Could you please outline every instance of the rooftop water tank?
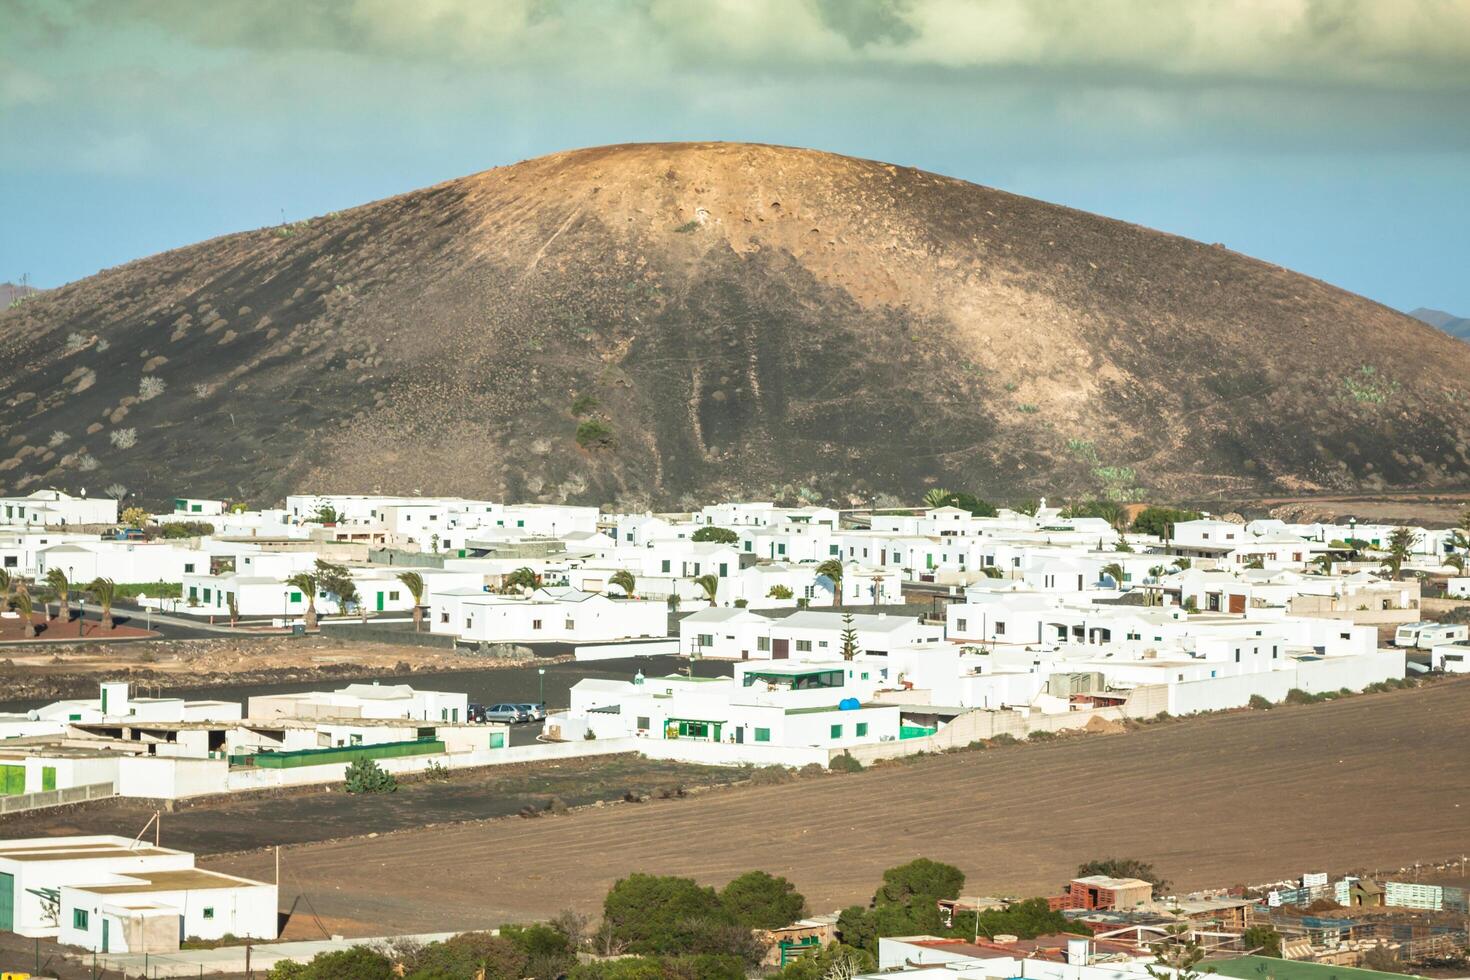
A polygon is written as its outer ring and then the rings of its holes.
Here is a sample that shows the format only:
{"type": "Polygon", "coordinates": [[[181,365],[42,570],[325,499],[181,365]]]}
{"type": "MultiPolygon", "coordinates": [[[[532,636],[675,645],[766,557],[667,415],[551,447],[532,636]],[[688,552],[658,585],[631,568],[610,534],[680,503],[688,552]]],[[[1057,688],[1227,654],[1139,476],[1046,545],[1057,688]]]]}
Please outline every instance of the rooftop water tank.
{"type": "Polygon", "coordinates": [[[855,698],[845,698],[840,701],[838,706],[839,710],[855,710],[861,707],[859,700],[855,698]]]}

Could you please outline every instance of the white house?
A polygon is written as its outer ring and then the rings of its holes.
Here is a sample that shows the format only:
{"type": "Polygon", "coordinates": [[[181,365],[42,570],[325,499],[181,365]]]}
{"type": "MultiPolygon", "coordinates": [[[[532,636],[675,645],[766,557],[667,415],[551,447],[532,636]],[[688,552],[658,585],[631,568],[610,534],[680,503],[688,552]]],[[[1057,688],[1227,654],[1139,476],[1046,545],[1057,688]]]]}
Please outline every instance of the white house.
{"type": "Polygon", "coordinates": [[[455,723],[468,720],[468,699],[465,693],[418,690],[406,684],[384,685],[374,682],[350,684],[334,691],[318,691],[252,696],[247,701],[247,716],[251,719],[295,718],[302,719],[341,719],[356,718],[437,720],[455,723]]]}
{"type": "Polygon", "coordinates": [[[36,491],[24,497],[0,497],[0,525],[40,526],[93,525],[114,525],[118,518],[118,503],[115,499],[102,498],[74,497],[60,490],[49,489],[36,491]]]}
{"type": "Polygon", "coordinates": [[[454,635],[467,642],[547,642],[592,643],[668,635],[667,604],[641,599],[619,599],[569,588],[539,588],[529,595],[497,595],[469,589],[449,590],[431,596],[431,631],[454,635]]]}

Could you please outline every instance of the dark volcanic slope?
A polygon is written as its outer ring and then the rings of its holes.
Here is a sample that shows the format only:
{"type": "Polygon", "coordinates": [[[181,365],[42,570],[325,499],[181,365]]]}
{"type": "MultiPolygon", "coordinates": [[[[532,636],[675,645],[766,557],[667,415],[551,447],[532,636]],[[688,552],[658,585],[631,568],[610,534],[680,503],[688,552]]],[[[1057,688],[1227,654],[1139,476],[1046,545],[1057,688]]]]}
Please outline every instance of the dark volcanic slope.
{"type": "Polygon", "coordinates": [[[183,493],[268,501],[291,489],[415,491],[574,501],[675,502],[691,494],[912,495],[935,483],[996,493],[1095,493],[1106,486],[1196,496],[1269,490],[1461,484],[1468,464],[1470,357],[1465,345],[1384,306],[1229,251],[915,170],[802,150],[739,144],[625,145],[557,154],[294,225],[234,235],[132,263],[33,298],[0,316],[0,492],[118,482],[150,498],[183,493]],[[578,418],[598,417],[612,433],[610,446],[578,446],[578,418]]]}

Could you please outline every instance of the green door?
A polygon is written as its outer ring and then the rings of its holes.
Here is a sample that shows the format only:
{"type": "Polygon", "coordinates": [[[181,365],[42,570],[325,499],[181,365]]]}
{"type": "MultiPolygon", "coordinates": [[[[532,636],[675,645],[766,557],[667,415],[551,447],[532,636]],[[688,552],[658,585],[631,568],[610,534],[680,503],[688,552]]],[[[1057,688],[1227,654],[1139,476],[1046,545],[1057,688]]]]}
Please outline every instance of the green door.
{"type": "Polygon", "coordinates": [[[101,953],[110,953],[109,920],[103,916],[102,920],[101,953]]]}
{"type": "Polygon", "coordinates": [[[21,765],[2,765],[0,769],[0,794],[7,795],[19,795],[25,793],[25,767],[21,765]]]}
{"type": "Polygon", "coordinates": [[[11,873],[0,873],[0,931],[14,931],[14,879],[11,873]]]}
{"type": "Polygon", "coordinates": [[[384,593],[380,591],[376,595],[376,610],[380,612],[384,611],[384,593]]]}
{"type": "Polygon", "coordinates": [[[56,789],[56,768],[48,765],[42,768],[42,791],[50,791],[56,789]]]}

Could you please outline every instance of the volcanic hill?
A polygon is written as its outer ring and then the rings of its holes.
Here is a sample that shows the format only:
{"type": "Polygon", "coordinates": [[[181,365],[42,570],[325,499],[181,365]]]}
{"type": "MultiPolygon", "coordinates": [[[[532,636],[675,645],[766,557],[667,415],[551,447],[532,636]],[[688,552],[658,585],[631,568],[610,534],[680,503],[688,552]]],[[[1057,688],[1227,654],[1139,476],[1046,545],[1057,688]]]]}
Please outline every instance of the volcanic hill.
{"type": "Polygon", "coordinates": [[[1005,497],[1045,493],[1210,497],[1267,492],[1462,485],[1470,460],[1470,349],[1410,317],[1307,277],[1213,246],[913,169],[800,149],[713,143],[610,146],[555,154],[294,224],[235,234],[129,263],[0,311],[0,493],[120,484],[149,501],[176,494],[272,502],[291,490],[411,492],[664,506],[715,495],[839,500],[916,496],[934,485],[1005,497]]]}

